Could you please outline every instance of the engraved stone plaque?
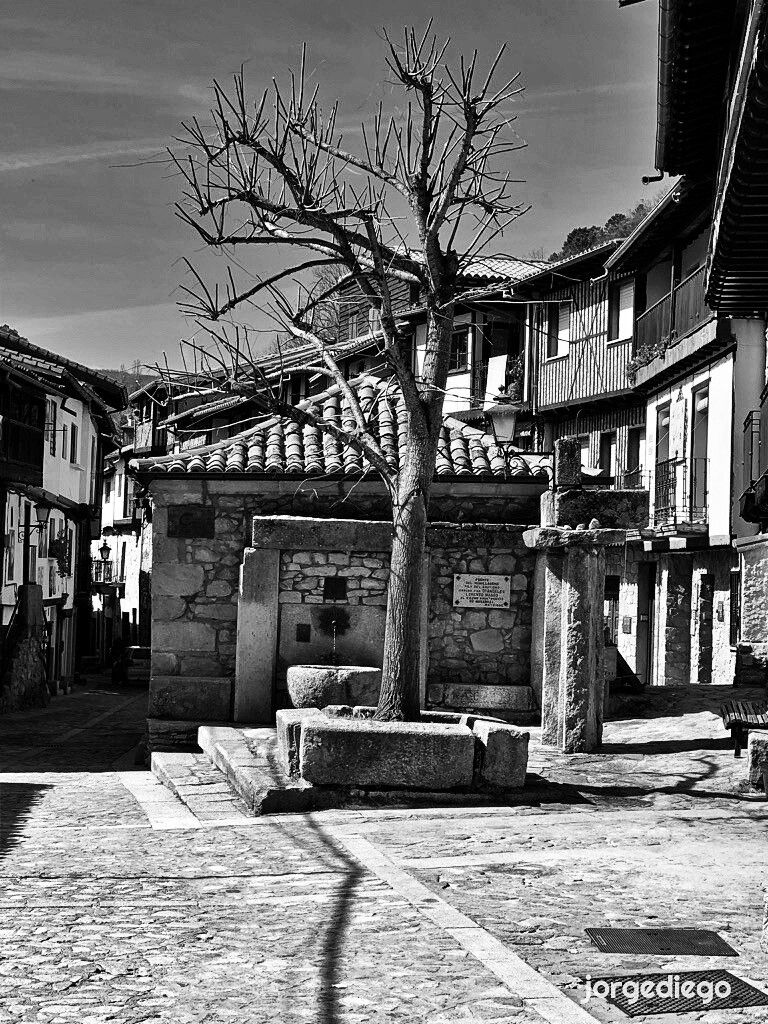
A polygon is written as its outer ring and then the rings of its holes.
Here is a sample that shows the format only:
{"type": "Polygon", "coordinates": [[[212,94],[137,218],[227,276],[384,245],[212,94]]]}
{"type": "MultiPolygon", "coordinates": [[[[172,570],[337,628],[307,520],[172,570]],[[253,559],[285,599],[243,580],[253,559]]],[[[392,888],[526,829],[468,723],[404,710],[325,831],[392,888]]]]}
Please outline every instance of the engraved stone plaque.
{"type": "Polygon", "coordinates": [[[213,538],[215,529],[214,516],[214,510],[213,506],[187,505],[168,506],[168,524],[167,537],[186,539],[203,538],[213,538]]]}
{"type": "Polygon", "coordinates": [[[508,609],[510,605],[511,576],[507,575],[454,574],[453,599],[453,607],[482,608],[493,608],[508,609]]]}

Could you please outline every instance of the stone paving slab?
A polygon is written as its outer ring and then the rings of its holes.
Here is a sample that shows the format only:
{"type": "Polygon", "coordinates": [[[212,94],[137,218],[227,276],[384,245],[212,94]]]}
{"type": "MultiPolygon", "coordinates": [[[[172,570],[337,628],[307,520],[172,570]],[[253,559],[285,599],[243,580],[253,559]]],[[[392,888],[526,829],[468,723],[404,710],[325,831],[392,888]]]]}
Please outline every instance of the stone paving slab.
{"type": "MultiPolygon", "coordinates": [[[[220,826],[188,811],[189,827],[168,827],[149,810],[158,802],[150,773],[113,770],[136,742],[142,713],[120,694],[92,694],[58,729],[70,738],[51,751],[55,725],[48,708],[13,723],[33,749],[21,765],[6,752],[0,792],[0,1022],[207,1022],[427,1022],[435,1024],[556,1021],[555,1000],[536,1009],[531,1000],[560,989],[579,1010],[579,975],[701,967],[700,958],[670,960],[602,954],[587,941],[583,928],[594,926],[679,925],[714,928],[741,954],[717,965],[768,983],[767,960],[757,947],[767,865],[768,803],[738,790],[747,761],[734,761],[710,707],[701,707],[702,695],[662,695],[653,711],[606,725],[607,755],[564,759],[531,745],[535,786],[527,802],[514,807],[360,808],[258,818],[220,826]],[[399,871],[406,889],[392,885],[352,851],[357,836],[399,871]],[[87,736],[76,726],[110,711],[87,736]]],[[[760,1009],[645,1019],[646,1023],[744,1024],[766,1019],[760,1009]]],[[[628,1019],[599,999],[587,1011],[604,1024],[628,1019]]],[[[10,728],[0,718],[0,738],[10,728]]]]}

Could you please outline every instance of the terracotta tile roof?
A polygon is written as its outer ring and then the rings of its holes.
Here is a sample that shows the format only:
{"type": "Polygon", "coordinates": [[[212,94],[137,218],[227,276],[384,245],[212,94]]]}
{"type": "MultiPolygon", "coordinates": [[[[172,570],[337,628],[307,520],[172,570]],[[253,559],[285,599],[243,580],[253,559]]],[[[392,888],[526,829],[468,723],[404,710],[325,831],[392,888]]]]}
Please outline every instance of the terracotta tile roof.
{"type": "MultiPolygon", "coordinates": [[[[267,420],[229,439],[207,446],[169,455],[138,460],[131,463],[133,469],[147,476],[208,474],[212,475],[249,474],[260,476],[356,476],[372,471],[370,464],[353,449],[315,426],[300,426],[289,418],[273,416],[267,420]]],[[[510,479],[547,481],[551,475],[551,458],[548,454],[524,453],[497,444],[493,436],[448,416],[443,424],[436,465],[436,478],[510,479]]],[[[375,425],[374,429],[390,466],[397,470],[405,446],[406,414],[403,400],[386,382],[364,377],[358,385],[361,404],[375,425]]],[[[336,387],[301,403],[300,407],[317,410],[325,418],[353,426],[349,409],[336,387]]]]}

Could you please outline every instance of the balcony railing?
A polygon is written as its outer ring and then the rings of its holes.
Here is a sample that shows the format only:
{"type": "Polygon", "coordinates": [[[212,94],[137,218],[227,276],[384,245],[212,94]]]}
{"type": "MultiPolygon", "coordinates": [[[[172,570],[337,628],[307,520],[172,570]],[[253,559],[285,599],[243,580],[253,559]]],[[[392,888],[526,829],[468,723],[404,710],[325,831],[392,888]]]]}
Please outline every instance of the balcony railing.
{"type": "Polygon", "coordinates": [[[681,282],[670,292],[643,313],[636,319],[635,334],[635,350],[654,346],[665,339],[677,340],[711,318],[713,314],[704,301],[704,269],[703,265],[681,282]]]}
{"type": "Polygon", "coordinates": [[[675,458],[656,463],[654,478],[654,522],[656,526],[683,524],[705,524],[708,519],[708,459],[704,457],[695,457],[689,461],[675,458]]]}
{"type": "Polygon", "coordinates": [[[120,564],[115,561],[104,561],[100,559],[91,559],[91,578],[93,583],[100,584],[114,584],[124,582],[125,577],[120,568],[120,564]]]}

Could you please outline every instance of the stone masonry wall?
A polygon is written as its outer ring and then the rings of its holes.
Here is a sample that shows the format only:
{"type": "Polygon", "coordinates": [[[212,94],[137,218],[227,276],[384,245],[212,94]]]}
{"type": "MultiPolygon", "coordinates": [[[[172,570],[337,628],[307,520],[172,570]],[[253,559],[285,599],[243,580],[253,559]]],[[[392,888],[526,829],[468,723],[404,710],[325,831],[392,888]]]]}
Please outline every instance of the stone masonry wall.
{"type": "Polygon", "coordinates": [[[354,605],[360,604],[385,607],[387,586],[389,575],[389,554],[381,552],[366,553],[299,551],[286,550],[281,553],[281,564],[279,594],[279,604],[303,603],[308,604],[324,604],[324,580],[329,577],[346,579],[346,603],[354,605]]]}
{"type": "Polygon", "coordinates": [[[45,706],[50,698],[46,680],[45,660],[41,642],[38,637],[21,637],[17,643],[10,658],[0,689],[0,714],[32,706],[45,706]]]}
{"type": "MultiPolygon", "coordinates": [[[[358,484],[350,497],[345,483],[317,480],[298,487],[295,481],[250,481],[245,477],[232,480],[153,480],[151,487],[153,506],[152,625],[152,676],[227,677],[234,676],[239,571],[254,514],[322,515],[331,518],[389,518],[389,511],[382,487],[373,483],[358,484]],[[212,506],[214,510],[214,537],[179,539],[168,536],[168,505],[212,506]]],[[[530,512],[536,522],[538,499],[537,486],[528,485],[529,493],[518,494],[516,488],[493,482],[483,485],[475,481],[471,484],[435,485],[432,514],[455,515],[459,521],[482,518],[484,523],[511,519],[527,525],[530,512]]],[[[362,604],[382,597],[379,587],[362,604]]],[[[497,652],[482,652],[498,662],[497,652]]],[[[310,589],[304,592],[311,598],[319,596],[310,589]]],[[[456,551],[456,563],[463,561],[461,553],[456,551]]]]}
{"type": "Polygon", "coordinates": [[[527,549],[522,542],[522,531],[499,533],[489,530],[484,538],[477,527],[467,537],[467,544],[455,543],[461,539],[461,532],[440,531],[430,548],[431,595],[428,632],[429,653],[428,698],[431,703],[449,706],[464,706],[467,697],[459,698],[457,691],[470,686],[527,685],[530,681],[530,658],[533,588],[535,554],[527,549]],[[453,608],[453,577],[455,573],[501,574],[511,576],[510,609],[453,608]]]}
{"type": "Polygon", "coordinates": [[[280,607],[279,647],[276,676],[278,689],[282,689],[288,665],[310,663],[323,664],[335,661],[342,664],[363,664],[377,667],[381,665],[389,570],[389,552],[365,552],[282,550],[280,557],[279,603],[280,607]],[[326,593],[326,580],[332,583],[343,580],[347,589],[343,597],[326,593]],[[329,621],[334,613],[342,613],[342,628],[335,632],[329,621]]]}

